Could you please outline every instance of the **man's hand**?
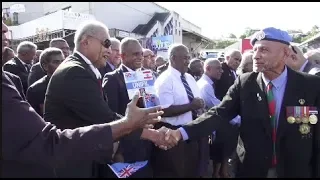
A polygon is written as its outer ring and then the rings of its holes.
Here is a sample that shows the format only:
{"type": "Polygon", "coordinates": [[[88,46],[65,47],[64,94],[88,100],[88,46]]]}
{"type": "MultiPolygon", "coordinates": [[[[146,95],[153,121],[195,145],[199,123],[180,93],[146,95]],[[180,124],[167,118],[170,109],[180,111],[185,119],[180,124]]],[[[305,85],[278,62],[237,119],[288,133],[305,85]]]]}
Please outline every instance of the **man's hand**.
{"type": "Polygon", "coordinates": [[[144,129],[142,133],[141,138],[144,139],[152,141],[155,145],[161,147],[159,148],[164,149],[166,150],[171,148],[177,145],[178,143],[178,141],[174,138],[170,138],[166,139],[166,133],[170,131],[171,130],[165,127],[161,127],[161,128],[156,130],[154,129],[144,129]]]}
{"type": "Polygon", "coordinates": [[[191,106],[192,110],[197,110],[201,108],[204,108],[204,100],[200,98],[197,97],[193,99],[191,103],[191,106]]]}
{"type": "Polygon", "coordinates": [[[163,139],[161,139],[162,141],[155,143],[158,147],[164,150],[167,150],[177,145],[178,143],[182,138],[182,136],[179,130],[172,130],[165,127],[161,127],[161,128],[157,130],[165,134],[164,141],[163,143],[163,139]]]}
{"type": "Polygon", "coordinates": [[[160,106],[149,108],[140,108],[135,105],[137,104],[139,97],[139,93],[136,93],[130,103],[128,103],[126,111],[125,119],[127,119],[127,120],[130,125],[131,129],[143,128],[144,127],[148,124],[153,124],[159,122],[161,118],[160,116],[163,114],[163,111],[159,111],[161,110],[161,107],[160,106]]]}

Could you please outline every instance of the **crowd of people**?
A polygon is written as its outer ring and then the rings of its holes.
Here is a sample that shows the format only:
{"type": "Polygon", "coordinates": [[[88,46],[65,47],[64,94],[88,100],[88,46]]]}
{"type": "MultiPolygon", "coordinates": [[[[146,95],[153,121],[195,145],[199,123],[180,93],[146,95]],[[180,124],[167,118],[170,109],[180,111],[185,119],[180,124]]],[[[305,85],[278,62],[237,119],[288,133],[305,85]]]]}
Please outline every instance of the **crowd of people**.
{"type": "Polygon", "coordinates": [[[234,49],[226,52],[223,58],[211,58],[204,60],[197,58],[191,59],[189,50],[184,44],[172,44],[168,51],[168,59],[156,55],[152,50],[143,48],[137,39],[127,37],[121,40],[110,37],[108,28],[99,21],[88,21],[78,28],[74,37],[74,48],[71,52],[68,42],[61,38],[52,39],[47,49],[39,50],[33,42],[25,41],[20,43],[15,51],[9,48],[6,35],[8,28],[2,21],[2,177],[102,178],[112,178],[117,177],[107,164],[120,162],[131,163],[148,160],[147,165],[131,174],[129,178],[207,178],[253,177],[270,178],[320,178],[320,125],[318,121],[320,106],[320,50],[313,50],[303,54],[299,48],[290,44],[292,39],[287,32],[273,27],[262,29],[251,40],[253,49],[244,53],[234,49]],[[138,93],[130,100],[122,73],[146,70],[152,70],[158,106],[145,108],[138,93]]]}

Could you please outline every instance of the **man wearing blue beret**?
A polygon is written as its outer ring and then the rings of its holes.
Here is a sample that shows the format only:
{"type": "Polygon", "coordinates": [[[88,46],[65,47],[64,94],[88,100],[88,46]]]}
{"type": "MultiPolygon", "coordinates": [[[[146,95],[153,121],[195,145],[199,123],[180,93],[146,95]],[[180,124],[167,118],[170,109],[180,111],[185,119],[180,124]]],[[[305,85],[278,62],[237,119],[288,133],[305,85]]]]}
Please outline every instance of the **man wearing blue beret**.
{"type": "Polygon", "coordinates": [[[174,138],[177,140],[192,140],[200,138],[209,134],[213,131],[219,130],[228,131],[226,124],[238,115],[240,115],[242,120],[239,132],[246,151],[244,159],[236,175],[237,177],[282,178],[319,178],[320,174],[320,121],[318,123],[320,106],[320,78],[317,76],[313,76],[296,72],[285,65],[285,60],[291,55],[290,43],[292,39],[287,32],[271,27],[258,31],[251,41],[254,50],[253,61],[254,72],[244,74],[238,77],[235,82],[230,88],[220,104],[210,109],[209,111],[190,123],[176,130],[170,130],[166,133],[167,139],[174,138]]]}

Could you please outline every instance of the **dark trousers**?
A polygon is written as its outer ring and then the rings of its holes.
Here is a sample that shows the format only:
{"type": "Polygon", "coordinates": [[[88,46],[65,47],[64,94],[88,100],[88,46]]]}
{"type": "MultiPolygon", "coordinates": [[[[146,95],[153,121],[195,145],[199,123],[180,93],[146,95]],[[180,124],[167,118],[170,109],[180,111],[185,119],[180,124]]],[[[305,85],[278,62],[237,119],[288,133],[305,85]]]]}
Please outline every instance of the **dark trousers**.
{"type": "MultiPolygon", "coordinates": [[[[199,154],[198,141],[188,141],[184,142],[180,142],[177,146],[165,151],[154,146],[152,152],[151,162],[154,174],[154,178],[170,178],[168,177],[177,178],[188,178],[199,177],[199,154]]],[[[161,122],[155,125],[155,130],[163,126],[167,127],[171,129],[177,129],[177,126],[173,126],[169,124],[161,122]]]]}

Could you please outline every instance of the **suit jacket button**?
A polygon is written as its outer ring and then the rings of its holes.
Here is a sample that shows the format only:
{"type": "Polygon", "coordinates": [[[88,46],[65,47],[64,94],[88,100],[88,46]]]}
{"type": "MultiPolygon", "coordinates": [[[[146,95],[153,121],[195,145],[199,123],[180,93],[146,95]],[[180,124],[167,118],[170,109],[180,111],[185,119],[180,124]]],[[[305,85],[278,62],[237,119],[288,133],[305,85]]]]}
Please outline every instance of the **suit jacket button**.
{"type": "Polygon", "coordinates": [[[266,160],[269,159],[266,155],[265,158],[266,160]]]}

